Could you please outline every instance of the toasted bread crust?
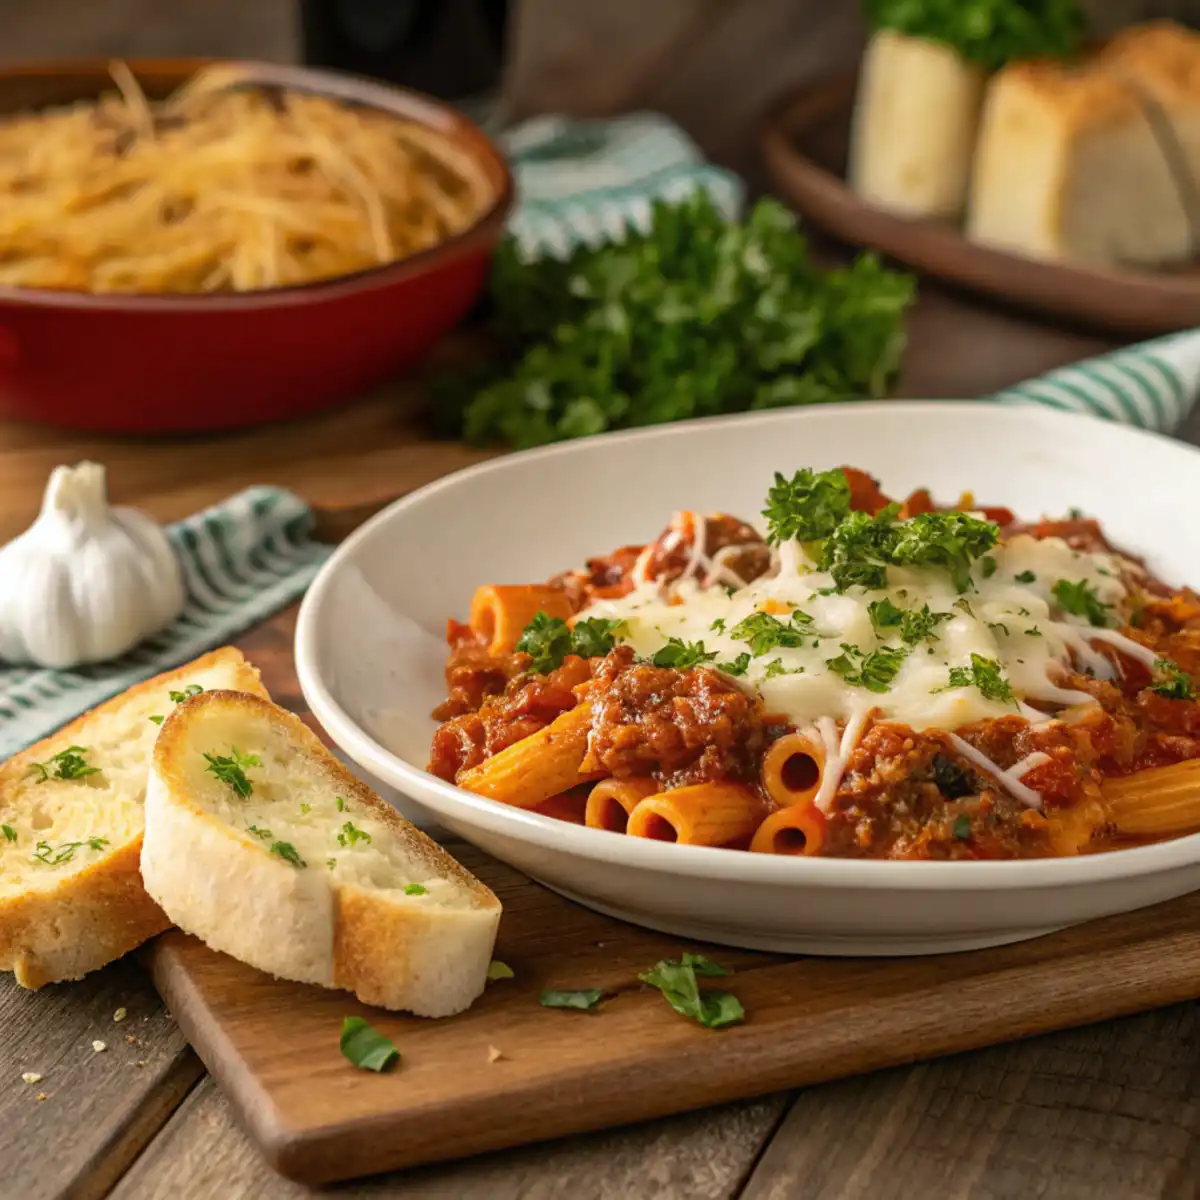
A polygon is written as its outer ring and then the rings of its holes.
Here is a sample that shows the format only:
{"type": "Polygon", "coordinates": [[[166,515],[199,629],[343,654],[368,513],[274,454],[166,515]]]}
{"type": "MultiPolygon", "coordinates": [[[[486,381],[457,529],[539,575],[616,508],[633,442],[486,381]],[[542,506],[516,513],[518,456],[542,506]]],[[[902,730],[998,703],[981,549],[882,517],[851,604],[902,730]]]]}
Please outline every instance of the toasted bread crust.
{"type": "Polygon", "coordinates": [[[211,690],[180,704],[166,721],[154,750],[143,870],[147,885],[179,926],[217,948],[275,975],[350,990],[367,1003],[434,1016],[461,1010],[482,990],[501,906],[494,893],[354,776],[298,717],[257,696],[211,690]],[[260,727],[267,725],[327,780],[330,791],[347,799],[347,809],[369,809],[422,873],[449,881],[470,904],[460,909],[436,908],[399,900],[307,868],[299,871],[251,846],[189,794],[187,756],[196,753],[192,725],[210,713],[233,716],[260,727]],[[326,888],[332,902],[328,928],[321,928],[309,884],[326,888]],[[193,872],[220,883],[199,893],[185,878],[193,872]],[[280,928],[291,928],[305,945],[281,945],[280,928]],[[253,894],[263,926],[259,931],[247,917],[253,894]],[[187,837],[189,862],[174,841],[187,837]],[[279,912],[294,907],[295,920],[279,912]]]}
{"type": "MultiPolygon", "coordinates": [[[[0,900],[0,969],[14,971],[18,983],[29,988],[80,977],[109,963],[170,926],[170,920],[144,888],[139,865],[144,835],[140,832],[79,869],[68,873],[49,890],[31,889],[0,900]]],[[[86,742],[93,724],[140,696],[161,691],[197,672],[224,665],[232,668],[240,686],[265,696],[258,671],[236,650],[227,646],[138,684],[81,715],[54,734],[26,748],[0,766],[0,817],[12,808],[18,783],[28,777],[31,766],[72,742],[86,742]]],[[[102,804],[102,797],[87,797],[102,804]]]]}

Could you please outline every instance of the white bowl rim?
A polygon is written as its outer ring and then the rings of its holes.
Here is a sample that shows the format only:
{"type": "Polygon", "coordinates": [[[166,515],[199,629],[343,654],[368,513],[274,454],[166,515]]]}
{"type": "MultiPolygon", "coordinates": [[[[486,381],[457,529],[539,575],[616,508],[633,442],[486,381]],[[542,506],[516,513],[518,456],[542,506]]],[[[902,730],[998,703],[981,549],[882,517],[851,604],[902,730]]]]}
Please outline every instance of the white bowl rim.
{"type": "Polygon", "coordinates": [[[1047,407],[954,400],[886,400],[706,418],[599,435],[503,455],[454,472],[402,496],[361,525],[326,560],[301,602],[294,643],[294,660],[301,691],[313,714],[341,749],[364,768],[449,819],[484,828],[492,834],[519,838],[545,849],[652,872],[750,885],[913,891],[983,891],[1081,887],[1185,869],[1200,862],[1200,833],[1144,846],[1073,857],[993,861],[904,861],[767,855],[638,839],[576,825],[489,800],[438,778],[402,759],[365,732],[336,701],[320,675],[317,632],[321,607],[341,568],[376,530],[433,495],[488,473],[522,470],[530,463],[585,452],[600,441],[615,443],[675,436],[681,430],[734,424],[784,425],[834,414],[854,420],[882,410],[907,412],[918,418],[954,411],[968,413],[981,422],[1015,420],[1042,422],[1062,432],[1077,429],[1080,421],[1106,427],[1122,439],[1151,441],[1200,467],[1200,450],[1163,434],[1047,407]]]}

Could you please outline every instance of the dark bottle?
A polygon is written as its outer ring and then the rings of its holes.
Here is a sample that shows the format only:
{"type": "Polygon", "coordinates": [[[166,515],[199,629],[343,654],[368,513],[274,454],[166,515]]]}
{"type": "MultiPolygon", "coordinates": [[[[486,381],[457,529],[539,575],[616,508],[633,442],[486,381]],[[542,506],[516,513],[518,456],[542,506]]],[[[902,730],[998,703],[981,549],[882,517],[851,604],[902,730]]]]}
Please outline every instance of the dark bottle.
{"type": "Polygon", "coordinates": [[[452,101],[487,93],[498,85],[502,69],[509,0],[300,0],[305,63],[361,74],[410,87],[452,101]]]}

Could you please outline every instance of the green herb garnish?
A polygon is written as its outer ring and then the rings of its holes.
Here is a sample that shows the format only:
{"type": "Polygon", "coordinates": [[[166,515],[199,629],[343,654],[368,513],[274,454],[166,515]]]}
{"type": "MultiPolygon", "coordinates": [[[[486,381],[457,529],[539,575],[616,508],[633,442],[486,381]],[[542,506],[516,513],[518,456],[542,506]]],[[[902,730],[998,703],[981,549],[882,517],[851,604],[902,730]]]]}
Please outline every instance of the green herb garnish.
{"type": "Polygon", "coordinates": [[[728,221],[704,189],[682,202],[654,202],[648,229],[596,248],[581,246],[563,262],[549,257],[528,262],[512,238],[502,243],[495,260],[491,291],[499,352],[484,365],[441,381],[433,409],[445,429],[475,444],[503,443],[522,448],[629,426],[641,426],[723,413],[884,395],[899,366],[905,339],[902,317],[914,294],[913,278],[883,268],[875,255],[863,254],[850,266],[827,271],[814,265],[792,214],[775,200],[760,200],[741,223],[728,221]]]}
{"type": "Polygon", "coordinates": [[[949,619],[952,614],[932,612],[926,603],[921,609],[902,610],[888,598],[870,603],[868,607],[870,618],[877,631],[884,634],[893,629],[898,629],[901,639],[908,645],[915,646],[928,639],[935,637],[940,624],[949,619]]]}
{"type": "Polygon", "coordinates": [[[160,714],[149,715],[148,719],[153,723],[161,726],[165,719],[165,715],[160,714]]]}
{"type": "Polygon", "coordinates": [[[726,662],[713,664],[723,673],[733,676],[744,676],[751,662],[751,655],[748,651],[738,654],[733,660],[726,662]]]}
{"type": "Polygon", "coordinates": [[[193,696],[200,694],[204,691],[202,686],[192,683],[182,690],[169,690],[168,695],[171,700],[177,704],[181,703],[193,696]]]}
{"type": "Polygon", "coordinates": [[[1024,584],[1030,584],[1035,582],[1037,577],[1035,573],[1031,570],[1026,570],[1014,575],[1014,581],[1024,584]]]}
{"type": "Polygon", "coordinates": [[[973,652],[970,667],[953,667],[949,669],[949,682],[943,690],[975,686],[985,698],[1003,703],[1016,702],[1010,683],[1003,677],[1000,663],[996,660],[986,658],[973,652]]]}
{"type": "Polygon", "coordinates": [[[821,566],[834,578],[835,590],[845,591],[854,585],[871,590],[887,587],[887,565],[891,562],[897,537],[895,519],[899,507],[892,504],[874,517],[860,512],[851,512],[824,543],[821,566]]]}
{"type": "Polygon", "coordinates": [[[411,883],[405,886],[404,893],[407,895],[414,896],[427,894],[428,890],[425,886],[417,883],[411,883]]]}
{"type": "Polygon", "coordinates": [[[1073,615],[1086,618],[1092,626],[1104,628],[1111,625],[1111,606],[1101,601],[1091,584],[1084,580],[1073,582],[1061,578],[1053,585],[1052,592],[1062,609],[1073,615]]]}
{"type": "Polygon", "coordinates": [[[337,811],[344,811],[345,805],[344,799],[340,796],[335,798],[336,807],[337,811]]]}
{"type": "Polygon", "coordinates": [[[882,647],[866,653],[851,644],[841,643],[842,654],[825,661],[830,670],[844,678],[847,683],[864,688],[875,693],[886,693],[908,654],[908,649],[882,647]]]}
{"type": "Polygon", "coordinates": [[[44,762],[35,762],[30,765],[30,773],[38,775],[38,782],[43,782],[51,778],[70,780],[80,779],[100,772],[100,768],[89,766],[83,756],[89,752],[85,747],[72,745],[44,762]]]}
{"type": "Polygon", "coordinates": [[[602,989],[581,989],[579,990],[541,990],[539,1001],[543,1007],[587,1010],[593,1008],[604,996],[602,989]]]}
{"type": "Polygon", "coordinates": [[[1167,659],[1160,658],[1154,663],[1159,678],[1148,690],[1172,700],[1183,700],[1194,701],[1196,697],[1192,676],[1167,659]]]}
{"type": "Polygon", "coordinates": [[[79,841],[68,842],[54,848],[46,841],[37,842],[32,860],[52,867],[72,860],[77,850],[86,847],[96,852],[109,844],[108,839],[94,837],[79,841]]]}
{"type": "Polygon", "coordinates": [[[680,961],[662,960],[652,969],[639,975],[639,979],[660,991],[675,1011],[707,1028],[718,1028],[743,1021],[746,1014],[741,1004],[733,994],[725,991],[700,991],[699,978],[727,977],[732,973],[701,955],[684,953],[680,961]]]}
{"type": "Polygon", "coordinates": [[[969,840],[971,836],[971,822],[969,817],[965,815],[960,815],[955,818],[952,827],[952,834],[954,838],[961,840],[969,840]]]}
{"type": "Polygon", "coordinates": [[[262,840],[269,840],[274,837],[273,833],[267,829],[263,829],[253,824],[248,827],[248,832],[262,840]]]}
{"type": "Polygon", "coordinates": [[[376,1030],[362,1017],[346,1017],[343,1022],[340,1040],[341,1053],[355,1066],[361,1069],[381,1072],[399,1059],[399,1053],[394,1043],[376,1030]]]}
{"type": "Polygon", "coordinates": [[[300,856],[293,845],[288,842],[278,841],[269,846],[270,853],[275,854],[295,868],[304,868],[308,865],[300,856]]]}
{"type": "Polygon", "coordinates": [[[0,828],[6,841],[11,842],[16,842],[18,836],[15,830],[8,824],[2,824],[0,828]]]}
{"type": "Polygon", "coordinates": [[[1078,53],[1084,31],[1084,19],[1077,0],[863,0],[867,21],[874,29],[890,29],[910,37],[931,40],[946,44],[967,60],[993,71],[1014,60],[1030,58],[1069,59],[1078,53]]]}
{"type": "Polygon", "coordinates": [[[236,747],[231,747],[230,756],[224,756],[205,753],[203,756],[208,763],[207,771],[226,784],[240,797],[247,798],[253,794],[253,785],[244,772],[247,767],[261,767],[261,757],[253,754],[241,754],[236,747]]]}
{"type": "Polygon", "coordinates": [[[351,822],[347,821],[342,827],[337,836],[338,844],[344,847],[352,847],[360,841],[371,843],[373,839],[371,835],[365,831],[359,829],[351,822]]]}
{"type": "Polygon", "coordinates": [[[490,981],[495,981],[514,978],[515,974],[512,969],[505,963],[499,960],[492,960],[487,969],[486,978],[490,981]]]}
{"type": "Polygon", "coordinates": [[[687,643],[678,638],[669,637],[666,644],[653,655],[651,661],[654,666],[684,670],[713,661],[716,657],[716,652],[708,652],[702,641],[687,643]]]}
{"type": "Polygon", "coordinates": [[[789,481],[779,472],[775,472],[774,483],[768,493],[767,504],[762,513],[767,522],[768,531],[767,540],[774,545],[793,540],[808,542],[822,540],[829,537],[850,512],[850,488],[844,472],[837,468],[823,473],[801,468],[789,481]]]}
{"type": "Polygon", "coordinates": [[[942,567],[949,571],[957,591],[965,592],[972,586],[970,571],[972,562],[994,546],[998,540],[999,526],[961,512],[931,512],[919,514],[897,526],[898,536],[892,550],[891,561],[898,565],[942,567]]]}
{"type": "Polygon", "coordinates": [[[813,635],[813,619],[799,608],[792,612],[787,624],[767,612],[756,612],[739,622],[729,633],[731,638],[749,643],[751,654],[758,657],[777,647],[794,648],[803,646],[807,638],[813,635]]]}
{"type": "Polygon", "coordinates": [[[600,618],[591,618],[579,621],[573,630],[562,618],[550,617],[539,611],[526,627],[516,645],[516,650],[531,655],[531,669],[540,674],[547,674],[561,666],[567,655],[575,654],[585,658],[604,656],[615,647],[615,634],[623,625],[623,621],[600,618]]]}
{"type": "Polygon", "coordinates": [[[882,631],[899,627],[904,615],[904,610],[895,605],[889,598],[872,602],[867,606],[870,619],[877,631],[882,631]]]}

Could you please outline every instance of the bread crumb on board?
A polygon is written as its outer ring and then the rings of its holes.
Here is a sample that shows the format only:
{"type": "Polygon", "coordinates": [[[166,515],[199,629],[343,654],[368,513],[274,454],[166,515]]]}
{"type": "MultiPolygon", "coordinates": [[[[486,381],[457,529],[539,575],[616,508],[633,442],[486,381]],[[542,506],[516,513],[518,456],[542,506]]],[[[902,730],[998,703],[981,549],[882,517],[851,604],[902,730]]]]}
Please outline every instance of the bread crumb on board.
{"type": "Polygon", "coordinates": [[[93,1040],[92,1045],[93,1052],[99,1053],[107,1051],[107,1045],[104,1041],[98,1040],[93,1040]]]}
{"type": "Polygon", "coordinates": [[[488,1059],[490,1063],[494,1063],[505,1058],[505,1056],[499,1048],[493,1045],[489,1045],[488,1050],[488,1059]]]}
{"type": "Polygon", "coordinates": [[[113,1023],[120,1023],[126,1019],[128,1015],[127,1008],[122,1006],[117,1008],[113,1015],[113,1023]]]}
{"type": "Polygon", "coordinates": [[[22,1074],[22,1079],[24,1083],[32,1085],[38,1083],[43,1079],[43,1075],[37,1072],[27,1071],[22,1074]]]}

